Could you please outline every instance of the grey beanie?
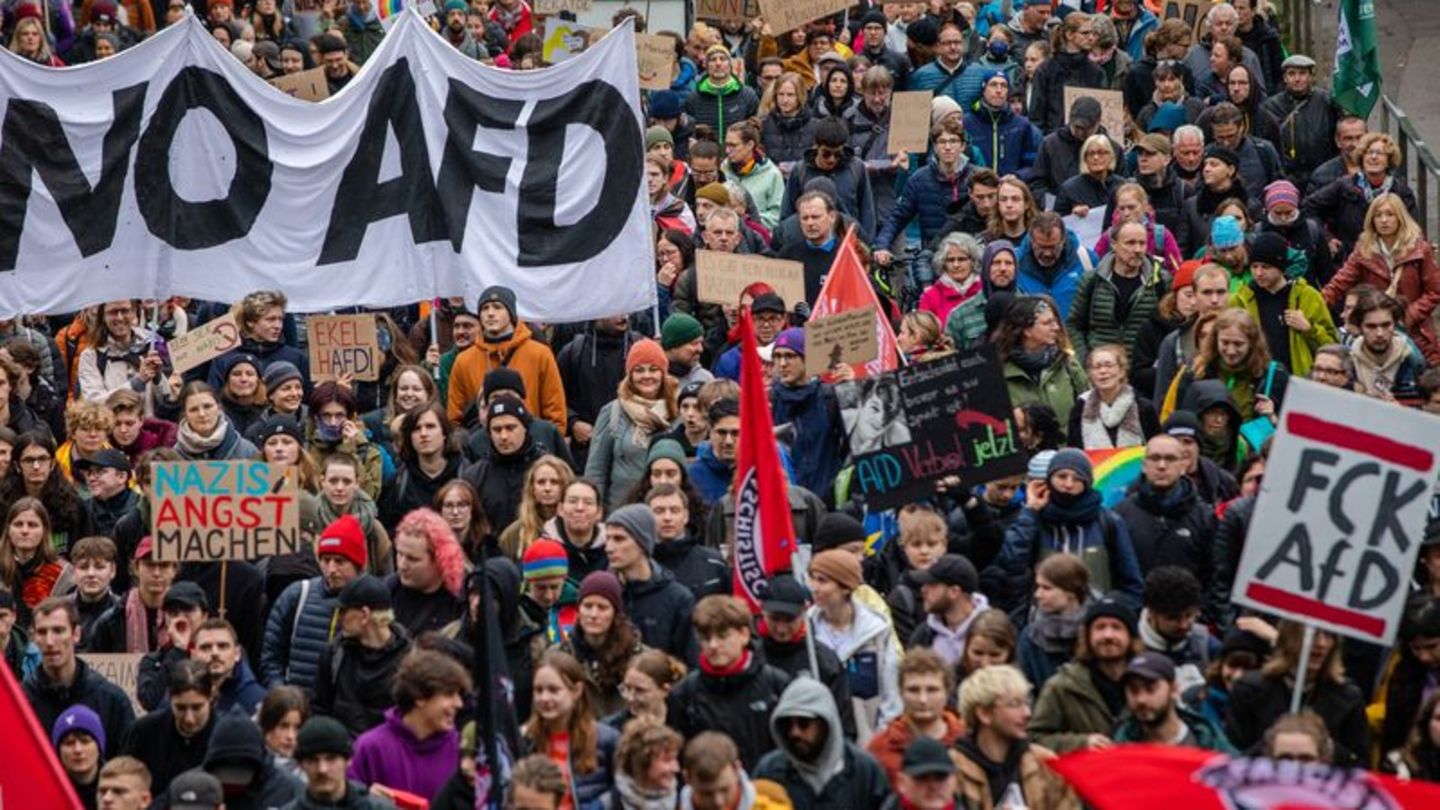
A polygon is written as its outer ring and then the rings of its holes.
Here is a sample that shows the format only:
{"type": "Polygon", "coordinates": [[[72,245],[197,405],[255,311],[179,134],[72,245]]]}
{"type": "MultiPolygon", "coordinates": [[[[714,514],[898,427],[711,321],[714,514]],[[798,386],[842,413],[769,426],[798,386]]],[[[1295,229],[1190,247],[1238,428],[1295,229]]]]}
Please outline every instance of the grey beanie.
{"type": "Polygon", "coordinates": [[[1050,461],[1047,472],[1047,479],[1060,470],[1069,470],[1081,478],[1087,489],[1093,485],[1093,467],[1088,457],[1083,451],[1071,447],[1057,451],[1050,461]]]}
{"type": "Polygon", "coordinates": [[[630,504],[618,508],[604,520],[607,525],[617,526],[623,529],[642,546],[648,555],[653,555],[656,542],[656,532],[654,514],[646,504],[630,504]]]}

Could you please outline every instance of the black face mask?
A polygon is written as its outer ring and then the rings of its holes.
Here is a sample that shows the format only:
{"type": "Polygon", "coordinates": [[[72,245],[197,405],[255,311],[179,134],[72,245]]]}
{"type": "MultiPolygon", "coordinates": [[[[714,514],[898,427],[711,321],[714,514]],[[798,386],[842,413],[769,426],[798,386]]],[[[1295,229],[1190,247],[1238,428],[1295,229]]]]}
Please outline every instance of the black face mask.
{"type": "Polygon", "coordinates": [[[988,50],[990,58],[994,61],[1004,61],[1008,59],[1009,53],[1009,44],[1002,40],[999,40],[989,43],[988,50]]]}

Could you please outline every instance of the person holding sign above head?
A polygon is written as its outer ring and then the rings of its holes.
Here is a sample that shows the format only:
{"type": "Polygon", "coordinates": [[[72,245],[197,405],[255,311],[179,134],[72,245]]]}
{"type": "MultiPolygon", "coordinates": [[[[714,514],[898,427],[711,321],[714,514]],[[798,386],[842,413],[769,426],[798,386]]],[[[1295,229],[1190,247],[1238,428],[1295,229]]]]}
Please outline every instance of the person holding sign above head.
{"type": "Polygon", "coordinates": [[[530,413],[553,423],[563,434],[567,428],[565,394],[555,357],[547,346],[534,337],[530,327],[518,318],[516,297],[513,290],[496,284],[483,291],[477,304],[481,325],[481,334],[473,346],[457,356],[452,372],[446,410],[451,421],[456,422],[481,393],[485,375],[497,367],[508,367],[520,373],[526,389],[525,403],[530,413]]]}
{"type": "Polygon", "coordinates": [[[116,390],[132,390],[142,393],[145,399],[146,415],[152,415],[160,401],[173,396],[172,382],[168,375],[168,354],[164,340],[154,333],[137,325],[139,314],[139,301],[131,299],[102,303],[90,331],[89,347],[79,354],[76,389],[78,397],[99,403],[116,390]]]}

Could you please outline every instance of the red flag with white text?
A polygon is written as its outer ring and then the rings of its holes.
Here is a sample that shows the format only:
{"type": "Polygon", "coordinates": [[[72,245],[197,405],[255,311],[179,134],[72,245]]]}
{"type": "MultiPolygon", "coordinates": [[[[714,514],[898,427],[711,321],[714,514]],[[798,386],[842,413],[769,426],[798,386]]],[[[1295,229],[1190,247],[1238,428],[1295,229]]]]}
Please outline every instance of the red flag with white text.
{"type": "Polygon", "coordinates": [[[0,661],[0,740],[4,740],[5,764],[0,770],[0,808],[62,808],[82,806],[52,746],[48,729],[42,729],[18,681],[5,663],[0,661]]]}
{"type": "Polygon", "coordinates": [[[781,465],[769,402],[769,391],[760,361],[751,313],[748,308],[741,308],[740,434],[733,490],[735,512],[732,555],[734,593],[746,602],[753,613],[759,613],[770,576],[789,569],[796,544],[787,495],[787,482],[781,465]]]}
{"type": "Polygon", "coordinates": [[[898,366],[898,342],[890,323],[869,280],[855,240],[855,231],[853,225],[842,241],[830,270],[811,310],[810,319],[814,320],[873,305],[879,315],[876,319],[878,357],[875,361],[854,364],[855,377],[859,379],[895,370],[898,366]]]}

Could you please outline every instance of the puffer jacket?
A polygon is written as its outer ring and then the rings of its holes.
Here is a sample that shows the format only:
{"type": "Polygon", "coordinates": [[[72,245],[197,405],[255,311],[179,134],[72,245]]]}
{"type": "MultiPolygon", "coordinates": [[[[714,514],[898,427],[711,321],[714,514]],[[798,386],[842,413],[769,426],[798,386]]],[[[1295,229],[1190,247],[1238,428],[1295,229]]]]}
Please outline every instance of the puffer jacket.
{"type": "Polygon", "coordinates": [[[1084,561],[1091,574],[1092,588],[1101,593],[1117,591],[1136,607],[1142,603],[1143,579],[1128,525],[1112,512],[1102,507],[1094,519],[1082,524],[1062,522],[1051,514],[1056,505],[1052,504],[1038,513],[1026,506],[1006,530],[1004,544],[997,558],[982,574],[982,591],[1003,608],[1013,609],[1027,599],[1033,580],[1033,568],[1048,555],[1062,552],[1076,555],[1084,561]]]}
{"type": "Polygon", "coordinates": [[[736,743],[744,767],[750,771],[762,757],[776,747],[769,731],[769,719],[791,679],[787,673],[766,663],[763,657],[752,650],[744,667],[735,674],[721,674],[707,671],[703,666],[692,670],[672,691],[667,699],[667,723],[688,739],[704,731],[719,731],[726,734],[736,743]]]}
{"type": "MultiPolygon", "coordinates": [[[[981,102],[987,75],[998,70],[1004,72],[1013,88],[1016,63],[1008,57],[1001,61],[993,60],[986,49],[976,60],[968,63],[957,81],[958,87],[956,100],[960,105],[962,110],[969,111],[981,102]]],[[[965,126],[967,133],[970,132],[968,121],[965,126]]]]}
{"type": "Polygon", "coordinates": [[[768,159],[782,166],[802,160],[806,149],[813,145],[813,135],[815,124],[813,112],[808,104],[802,104],[794,116],[784,116],[776,109],[763,119],[761,127],[761,144],[768,159]]]}
{"type": "Polygon", "coordinates": [[[705,75],[696,83],[695,88],[685,100],[684,111],[693,118],[697,125],[702,124],[710,127],[722,138],[729,125],[742,122],[758,113],[759,97],[754,89],[744,84],[732,75],[721,83],[714,82],[709,75],[705,75]]]}
{"type": "Polygon", "coordinates": [[[298,686],[310,692],[314,691],[321,658],[332,639],[336,613],[338,593],[330,593],[322,577],[315,577],[288,585],[273,605],[266,623],[260,670],[261,679],[269,688],[285,684],[298,686]]]}
{"type": "Polygon", "coordinates": [[[822,496],[830,489],[844,462],[847,452],[847,437],[840,415],[839,405],[833,387],[813,379],[800,386],[791,386],[776,382],[771,388],[772,419],[776,425],[790,424],[795,429],[790,451],[794,482],[822,496]]]}
{"type": "Polygon", "coordinates": [[[623,592],[624,612],[630,619],[639,633],[640,639],[647,646],[665,651],[692,664],[698,662],[699,650],[691,620],[696,600],[690,590],[676,580],[673,574],[652,559],[650,563],[652,574],[648,581],[624,581],[623,592]]]}
{"type": "Polygon", "coordinates": [[[394,674],[411,646],[411,635],[399,621],[391,622],[392,639],[383,649],[372,649],[361,644],[358,639],[338,637],[331,641],[320,658],[311,707],[318,714],[328,715],[340,721],[354,734],[358,735],[382,723],[385,709],[393,704],[392,683],[394,674]]]}
{"type": "Polygon", "coordinates": [[[1167,285],[1161,262],[1149,256],[1142,257],[1141,283],[1132,295],[1122,321],[1118,315],[1120,308],[1119,291],[1114,282],[1115,255],[1106,255],[1093,273],[1088,273],[1082,278],[1069,314],[1068,327],[1081,363],[1094,347],[1111,343],[1123,345],[1131,357],[1135,356],[1137,338],[1141,328],[1155,313],[1167,290],[1167,285]]]}
{"type": "Polygon", "coordinates": [[[1277,119],[1280,134],[1279,139],[1274,145],[1279,152],[1287,175],[1300,189],[1305,189],[1314,170],[1320,165],[1339,154],[1333,136],[1340,112],[1329,93],[1316,88],[1303,97],[1297,97],[1283,89],[1264,101],[1263,108],[1277,119]]]}
{"type": "Polygon", "coordinates": [[[1163,493],[1156,491],[1144,480],[1113,510],[1127,525],[1142,577],[1158,566],[1180,566],[1194,573],[1205,589],[1209,591],[1212,575],[1212,544],[1218,522],[1212,506],[1200,500],[1191,481],[1182,477],[1171,491],[1163,493]]]}
{"type": "Polygon", "coordinates": [[[1104,69],[1090,61],[1088,54],[1083,52],[1057,53],[1036,71],[1034,92],[1027,117],[1043,132],[1048,133],[1063,128],[1067,110],[1064,103],[1064,92],[1066,88],[1080,88],[1109,89],[1109,84],[1104,69]]]}
{"type": "Polygon", "coordinates": [[[1017,251],[1017,270],[1015,284],[1018,293],[1028,295],[1046,294],[1053,298],[1059,311],[1056,315],[1063,320],[1067,319],[1082,277],[1099,263],[1090,249],[1080,244],[1078,237],[1067,228],[1065,236],[1065,245],[1057,265],[1052,268],[1041,268],[1033,255],[1029,234],[1022,240],[1017,251]]]}
{"type": "MultiPolygon", "coordinates": [[[[803,161],[795,166],[785,184],[779,218],[784,219],[795,213],[795,202],[804,193],[809,182],[820,177],[828,178],[835,184],[837,209],[857,219],[859,237],[868,243],[873,240],[877,226],[873,192],[867,170],[862,160],[855,155],[854,150],[847,145],[834,170],[820,170],[815,164],[816,149],[812,146],[805,151],[803,161]]],[[[773,227],[770,222],[766,222],[767,227],[773,227]]],[[[940,213],[943,222],[943,209],[940,213]]]]}
{"type": "Polygon", "coordinates": [[[946,176],[933,157],[925,167],[911,174],[898,200],[887,217],[874,243],[878,246],[890,246],[912,220],[918,218],[923,243],[930,244],[936,237],[945,223],[950,206],[962,206],[968,199],[968,182],[971,169],[963,155],[954,174],[946,176]]]}
{"type": "Polygon", "coordinates": [[[819,682],[809,678],[798,678],[786,688],[770,720],[770,728],[776,749],[765,755],[754,772],[757,778],[774,780],[784,787],[795,810],[829,810],[833,808],[878,808],[891,796],[891,788],[884,770],[876,760],[838,732],[840,724],[837,711],[829,692],[819,682]],[[827,725],[829,730],[818,759],[812,763],[801,761],[785,746],[785,739],[780,727],[781,721],[791,717],[818,718],[827,725]]]}
{"type": "Polygon", "coordinates": [[[980,151],[987,167],[992,168],[1001,176],[1013,174],[1026,181],[1030,179],[1043,137],[1039,129],[1026,118],[1013,113],[1008,105],[996,110],[982,99],[975,102],[964,116],[964,129],[970,139],[980,151]]]}

